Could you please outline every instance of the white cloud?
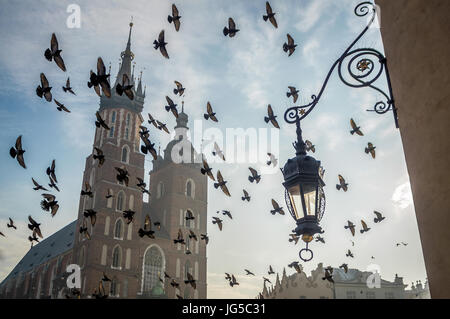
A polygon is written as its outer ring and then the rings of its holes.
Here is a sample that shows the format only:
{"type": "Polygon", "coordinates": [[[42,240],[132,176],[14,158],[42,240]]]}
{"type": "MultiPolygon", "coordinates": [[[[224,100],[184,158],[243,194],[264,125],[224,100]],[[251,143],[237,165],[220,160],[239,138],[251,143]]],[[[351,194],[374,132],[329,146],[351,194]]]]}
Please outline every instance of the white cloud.
{"type": "Polygon", "coordinates": [[[405,209],[411,205],[413,205],[413,199],[411,189],[410,182],[406,182],[396,187],[391,199],[395,205],[399,207],[401,209],[405,209]]]}

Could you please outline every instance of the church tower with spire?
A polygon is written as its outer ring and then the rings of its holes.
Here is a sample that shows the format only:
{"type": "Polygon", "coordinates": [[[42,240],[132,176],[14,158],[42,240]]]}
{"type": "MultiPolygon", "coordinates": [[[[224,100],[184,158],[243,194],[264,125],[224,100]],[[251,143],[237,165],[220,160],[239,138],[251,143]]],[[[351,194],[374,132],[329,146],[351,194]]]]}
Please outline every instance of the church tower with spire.
{"type": "MultiPolygon", "coordinates": [[[[65,279],[67,265],[75,264],[80,267],[81,298],[92,298],[93,294],[99,292],[99,282],[103,284],[105,294],[110,298],[206,298],[206,243],[200,235],[207,234],[207,177],[201,174],[201,155],[197,154],[188,138],[188,117],[183,108],[179,115],[175,129],[176,136],[167,146],[162,157],[159,151],[148,180],[145,176],[145,155],[141,153],[139,131],[144,122],[142,114],[145,96],[142,83],[142,74],[136,79],[134,75],[134,55],[131,49],[132,22],[125,50],[121,54],[121,62],[116,80],[110,79],[111,97],[101,96],[98,111],[110,129],[96,128],[92,152],[86,159],[81,189],[85,190],[86,182],[91,186],[91,195],[80,195],[77,219],[68,225],[36,245],[27,253],[0,285],[0,297],[19,298],[62,298],[73,293],[68,289],[65,279]],[[134,99],[116,94],[116,88],[126,73],[132,85],[134,99]],[[147,215],[150,219],[154,237],[140,236],[138,231],[144,224],[147,215]],[[116,168],[127,169],[129,178],[128,185],[118,181],[116,168]],[[146,182],[151,195],[148,202],[144,201],[143,190],[137,186],[139,178],[146,182]],[[188,272],[196,281],[196,289],[186,282],[188,272]],[[123,213],[130,210],[134,212],[132,221],[125,219],[123,213]],[[180,230],[184,239],[184,244],[174,244],[180,230]],[[104,154],[104,163],[100,166],[96,148],[104,154]],[[95,211],[95,221],[88,216],[95,211]],[[171,285],[174,280],[178,285],[171,285]]],[[[152,139],[159,131],[151,131],[152,139]]]]}

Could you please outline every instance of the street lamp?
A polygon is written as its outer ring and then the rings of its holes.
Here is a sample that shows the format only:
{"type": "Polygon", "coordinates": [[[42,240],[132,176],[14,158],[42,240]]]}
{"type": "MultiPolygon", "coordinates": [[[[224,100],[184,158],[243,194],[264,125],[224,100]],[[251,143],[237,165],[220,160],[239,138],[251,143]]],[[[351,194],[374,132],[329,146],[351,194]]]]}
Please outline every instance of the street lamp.
{"type": "Polygon", "coordinates": [[[296,151],[296,156],[288,160],[283,169],[285,193],[286,204],[291,215],[296,222],[297,226],[294,231],[306,244],[306,248],[301,250],[299,254],[300,258],[304,261],[310,261],[313,257],[313,253],[308,247],[309,242],[313,241],[313,236],[318,233],[323,233],[319,223],[325,211],[325,195],[323,189],[325,185],[322,179],[323,170],[320,162],[306,154],[306,146],[302,138],[302,132],[300,126],[300,121],[298,118],[297,123],[297,142],[293,144],[296,151]],[[308,257],[303,257],[305,253],[311,255],[308,257]]]}
{"type": "Polygon", "coordinates": [[[382,95],[382,100],[377,101],[370,111],[382,114],[392,111],[396,128],[398,128],[398,119],[386,57],[380,52],[372,48],[353,48],[369,29],[376,19],[376,7],[372,2],[366,1],[357,5],[354,10],[355,16],[364,17],[372,12],[372,16],[368,24],[364,29],[336,61],[332,65],[318,94],[311,96],[311,102],[298,106],[293,106],[287,109],[284,115],[285,123],[297,125],[297,141],[294,145],[296,152],[296,157],[289,159],[283,169],[286,204],[297,225],[294,231],[306,244],[306,248],[302,249],[299,254],[302,261],[310,261],[314,255],[307,245],[312,241],[315,234],[323,232],[319,224],[325,211],[325,197],[323,189],[325,185],[323,181],[323,170],[319,162],[306,154],[306,146],[302,138],[300,122],[311,113],[321,98],[333,73],[336,69],[342,83],[351,88],[369,88],[382,95]],[[387,93],[378,86],[378,81],[384,72],[386,79],[387,93]],[[310,257],[303,257],[304,253],[309,253],[310,257]]]}

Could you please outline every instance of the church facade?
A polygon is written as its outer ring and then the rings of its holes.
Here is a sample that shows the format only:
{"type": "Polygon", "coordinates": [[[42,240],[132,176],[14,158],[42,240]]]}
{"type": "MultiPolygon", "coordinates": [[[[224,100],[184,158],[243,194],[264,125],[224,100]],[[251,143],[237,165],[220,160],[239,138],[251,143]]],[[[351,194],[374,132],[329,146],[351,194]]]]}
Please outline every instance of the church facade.
{"type": "Polygon", "coordinates": [[[122,62],[115,83],[111,83],[112,89],[111,99],[101,95],[99,113],[111,129],[96,128],[93,146],[102,149],[106,160],[101,167],[92,155],[87,156],[82,186],[86,181],[92,186],[93,197],[80,196],[78,215],[76,220],[32,248],[0,285],[0,298],[63,298],[68,292],[65,276],[66,267],[71,264],[79,265],[81,270],[81,297],[90,298],[105,273],[111,280],[103,283],[109,298],[178,298],[207,298],[206,274],[207,270],[206,243],[199,236],[207,233],[207,177],[201,174],[197,154],[187,138],[188,116],[182,111],[179,115],[175,129],[175,139],[168,144],[162,157],[159,153],[148,178],[144,176],[145,155],[140,152],[139,126],[145,125],[142,113],[145,96],[141,78],[135,79],[131,66],[134,55],[131,50],[131,38],[132,24],[130,24],[130,32],[126,49],[121,55],[122,62]],[[123,74],[127,74],[133,85],[134,100],[115,94],[115,86],[122,81],[123,74]],[[88,208],[98,212],[94,227],[86,219],[90,240],[78,231],[85,221],[84,213],[88,208]],[[154,239],[139,236],[138,231],[143,225],[147,214],[150,218],[155,235],[154,239]],[[129,173],[129,186],[117,181],[115,167],[125,168],[129,173]],[[143,179],[149,186],[150,195],[148,203],[144,201],[142,190],[137,186],[138,178],[143,179]],[[188,272],[197,280],[196,290],[184,283],[188,272]],[[122,215],[127,209],[135,212],[133,221],[129,225],[122,215]],[[173,244],[180,229],[187,244],[173,244]],[[183,161],[173,160],[172,155],[184,152],[183,161]],[[191,230],[197,235],[197,240],[188,236],[191,230]],[[173,278],[178,283],[179,287],[173,287],[170,283],[173,278]],[[191,213],[195,219],[186,220],[186,216],[191,213]],[[159,222],[160,228],[154,226],[154,222],[159,222]],[[165,278],[164,273],[172,278],[165,278]]]}

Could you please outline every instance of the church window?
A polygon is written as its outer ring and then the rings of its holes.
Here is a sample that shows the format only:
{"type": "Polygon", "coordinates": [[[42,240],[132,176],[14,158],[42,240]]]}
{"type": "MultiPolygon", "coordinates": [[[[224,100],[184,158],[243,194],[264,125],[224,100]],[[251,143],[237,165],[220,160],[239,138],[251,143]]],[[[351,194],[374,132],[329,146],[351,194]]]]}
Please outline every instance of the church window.
{"type": "Polygon", "coordinates": [[[102,247],[101,261],[101,265],[106,265],[107,251],[107,247],[108,246],[104,245],[102,247]]]}
{"type": "Polygon", "coordinates": [[[195,198],[195,184],[190,178],[186,183],[186,188],[185,193],[187,197],[195,198]]]}
{"type": "Polygon", "coordinates": [[[123,211],[124,208],[125,196],[123,192],[119,192],[117,197],[116,210],[119,211],[123,211]]]}
{"type": "Polygon", "coordinates": [[[184,273],[184,280],[187,280],[187,273],[190,273],[192,276],[192,273],[191,264],[189,260],[187,260],[185,264],[184,273]]]}
{"type": "Polygon", "coordinates": [[[111,126],[109,132],[109,138],[113,138],[114,136],[114,126],[111,126]]]}
{"type": "Polygon", "coordinates": [[[118,295],[118,289],[117,278],[116,280],[115,278],[111,280],[110,289],[110,295],[114,297],[117,297],[118,295]]]}
{"type": "Polygon", "coordinates": [[[129,161],[129,150],[128,146],[125,145],[122,149],[122,153],[121,160],[123,163],[128,163],[129,161]]]}
{"type": "Polygon", "coordinates": [[[109,235],[110,221],[110,217],[108,216],[106,216],[105,221],[105,228],[104,235],[108,236],[109,235]]]}
{"type": "Polygon", "coordinates": [[[164,258],[160,250],[156,246],[152,246],[146,251],[144,259],[144,272],[143,276],[144,282],[143,289],[144,287],[144,292],[150,292],[154,285],[158,283],[159,279],[162,275],[164,270],[163,268],[164,264],[164,258]]]}
{"type": "Polygon", "coordinates": [[[107,206],[108,208],[112,208],[113,202],[113,197],[114,193],[112,189],[109,189],[108,192],[109,195],[113,195],[111,197],[107,199],[107,206]]]}
{"type": "Polygon", "coordinates": [[[83,246],[80,251],[79,253],[79,257],[78,264],[80,267],[84,267],[85,261],[85,247],[83,246]]]}
{"type": "Polygon", "coordinates": [[[117,239],[122,239],[123,237],[123,221],[120,219],[119,218],[116,222],[114,232],[114,238],[117,239]]]}
{"type": "Polygon", "coordinates": [[[120,269],[121,265],[121,251],[120,246],[116,246],[113,250],[113,254],[112,267],[118,269],[120,269]]]}

